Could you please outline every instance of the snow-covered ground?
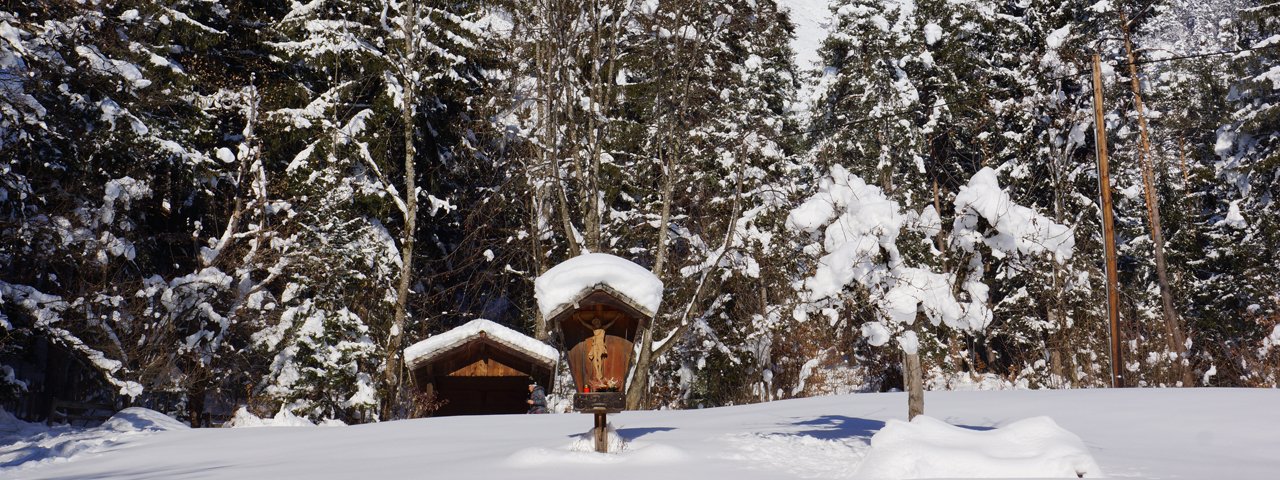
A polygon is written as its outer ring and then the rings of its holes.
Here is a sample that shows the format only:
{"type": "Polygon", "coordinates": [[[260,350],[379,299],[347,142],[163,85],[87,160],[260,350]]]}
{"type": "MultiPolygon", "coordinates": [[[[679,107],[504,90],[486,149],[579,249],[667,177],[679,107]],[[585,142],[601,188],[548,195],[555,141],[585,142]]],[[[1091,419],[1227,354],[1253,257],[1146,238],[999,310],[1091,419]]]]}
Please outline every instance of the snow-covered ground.
{"type": "Polygon", "coordinates": [[[609,417],[626,446],[620,454],[590,453],[579,436],[590,427],[591,417],[577,414],[450,417],[344,427],[186,429],[162,424],[135,412],[132,431],[124,422],[100,429],[44,429],[0,422],[0,461],[0,478],[333,478],[571,478],[599,476],[615,479],[731,478],[736,479],[815,478],[853,478],[862,463],[881,462],[902,473],[902,462],[945,459],[941,468],[956,465],[954,473],[1015,471],[1029,445],[1043,445],[1071,457],[1070,440],[1045,442],[1042,435],[1055,429],[1042,415],[1079,438],[1090,457],[1073,460],[1082,465],[1094,459],[1106,477],[1271,479],[1280,473],[1280,390],[1250,389],[1103,389],[1050,391],[927,392],[926,413],[935,419],[977,431],[971,434],[929,422],[897,423],[905,414],[905,394],[855,394],[701,410],[626,412],[609,417]]]}

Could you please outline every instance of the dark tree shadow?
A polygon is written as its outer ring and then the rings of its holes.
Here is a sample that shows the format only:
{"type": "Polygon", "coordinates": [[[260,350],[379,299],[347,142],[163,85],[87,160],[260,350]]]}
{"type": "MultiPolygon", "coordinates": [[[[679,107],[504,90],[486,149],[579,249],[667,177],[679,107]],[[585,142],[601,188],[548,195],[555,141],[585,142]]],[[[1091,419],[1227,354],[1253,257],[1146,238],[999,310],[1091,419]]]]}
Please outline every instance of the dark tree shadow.
{"type": "Polygon", "coordinates": [[[807,427],[814,427],[811,429],[794,432],[795,435],[802,435],[824,440],[839,440],[853,438],[869,438],[886,425],[882,421],[836,415],[828,415],[796,422],[791,425],[807,427]]]}
{"type": "MultiPolygon", "coordinates": [[[[852,438],[864,438],[868,439],[884,427],[886,422],[838,415],[828,415],[796,422],[791,425],[814,427],[814,429],[795,432],[796,435],[803,435],[825,440],[836,440],[852,438]]],[[[996,427],[956,424],[951,424],[957,427],[977,431],[993,431],[996,427]]]]}
{"type": "MultiPolygon", "coordinates": [[[[627,441],[631,441],[648,434],[676,430],[674,427],[645,427],[641,428],[627,428],[615,429],[616,433],[623,439],[627,441]]],[[[590,435],[590,430],[586,433],[582,433],[567,435],[572,438],[580,437],[584,435],[590,435]]]]}
{"type": "Polygon", "coordinates": [[[669,427],[650,427],[646,428],[624,428],[615,430],[619,436],[628,441],[634,440],[642,436],[652,433],[670,431],[674,430],[677,428],[669,427]]]}

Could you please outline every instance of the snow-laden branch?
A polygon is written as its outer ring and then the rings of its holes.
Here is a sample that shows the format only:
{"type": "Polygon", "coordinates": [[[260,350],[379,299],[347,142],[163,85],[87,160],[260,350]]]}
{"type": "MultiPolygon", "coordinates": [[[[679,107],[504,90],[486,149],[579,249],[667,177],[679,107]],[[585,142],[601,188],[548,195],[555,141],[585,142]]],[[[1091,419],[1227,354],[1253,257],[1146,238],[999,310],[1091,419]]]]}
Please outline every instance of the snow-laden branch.
{"type": "MultiPolygon", "coordinates": [[[[885,345],[896,333],[899,344],[906,353],[914,353],[920,341],[912,331],[903,331],[921,315],[937,326],[940,322],[958,330],[981,331],[990,324],[994,315],[987,304],[989,287],[982,280],[982,255],[973,248],[980,243],[988,246],[993,257],[1049,253],[1060,262],[1070,258],[1075,241],[1071,228],[1057,223],[1027,207],[1017,205],[998,183],[995,171],[987,168],[976,173],[957,196],[951,243],[974,254],[959,285],[956,272],[939,272],[926,265],[908,266],[898,251],[897,240],[904,227],[936,236],[942,223],[932,205],[920,213],[904,213],[900,203],[837,164],[820,183],[819,191],[790,213],[785,224],[795,231],[813,233],[822,230],[822,242],[805,249],[814,253],[823,253],[813,274],[803,281],[802,298],[811,305],[841,296],[847,286],[858,285],[867,292],[881,318],[861,327],[871,345],[885,345]],[[989,236],[977,230],[979,217],[987,220],[993,230],[989,236]]],[[[794,310],[798,319],[808,317],[806,305],[794,310]]]]}

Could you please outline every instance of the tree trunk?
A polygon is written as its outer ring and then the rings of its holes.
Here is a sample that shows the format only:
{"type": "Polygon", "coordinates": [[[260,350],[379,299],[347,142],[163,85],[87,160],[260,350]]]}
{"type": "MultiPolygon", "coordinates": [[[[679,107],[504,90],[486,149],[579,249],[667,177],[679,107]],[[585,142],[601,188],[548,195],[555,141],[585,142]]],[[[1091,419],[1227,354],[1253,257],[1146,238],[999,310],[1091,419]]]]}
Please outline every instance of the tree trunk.
{"type": "MultiPolygon", "coordinates": [[[[717,268],[729,250],[735,236],[737,220],[742,211],[742,183],[743,171],[738,171],[735,192],[726,232],[717,258],[702,274],[692,296],[679,319],[679,323],[661,346],[655,350],[652,345],[653,341],[653,325],[642,332],[640,353],[637,357],[632,382],[628,385],[627,398],[627,409],[637,409],[643,407],[648,384],[648,373],[652,360],[664,354],[672,348],[676,340],[685,334],[691,324],[690,320],[694,307],[701,304],[708,290],[712,272],[717,268]]],[[[664,204],[664,213],[669,211],[664,204]]],[[[655,262],[655,270],[659,266],[655,262]]]]}
{"type": "Polygon", "coordinates": [[[1142,173],[1144,193],[1154,249],[1154,253],[1168,348],[1178,356],[1177,369],[1180,375],[1183,387],[1195,387],[1195,380],[1186,349],[1186,341],[1177,312],[1174,308],[1171,290],[1168,279],[1158,198],[1155,189],[1155,174],[1150,157],[1150,145],[1146,119],[1127,17],[1122,12],[1121,19],[1130,76],[1131,86],[1134,96],[1135,108],[1138,116],[1141,144],[1138,155],[1142,173]]]}
{"type": "Polygon", "coordinates": [[[626,409],[631,410],[645,408],[648,383],[648,371],[652,361],[653,324],[641,331],[641,348],[636,360],[632,378],[627,387],[626,398],[626,409]]]}
{"type": "Polygon", "coordinates": [[[908,394],[908,420],[913,419],[924,412],[923,379],[922,369],[920,359],[918,353],[913,354],[904,354],[904,372],[903,370],[904,381],[908,394]]]}
{"type": "Polygon", "coordinates": [[[600,187],[599,176],[600,172],[601,136],[598,131],[600,118],[596,111],[601,103],[602,91],[600,83],[600,46],[601,38],[599,9],[597,4],[592,10],[591,18],[593,25],[590,37],[590,53],[591,75],[588,86],[587,125],[589,157],[587,161],[586,182],[580,187],[585,189],[583,206],[584,228],[584,243],[587,249],[593,252],[600,252],[601,226],[601,218],[599,193],[600,187]]]}
{"type": "Polygon", "coordinates": [[[417,4],[410,1],[402,27],[405,37],[405,55],[401,79],[404,90],[401,108],[402,132],[404,138],[405,202],[404,224],[401,243],[401,270],[398,284],[394,315],[387,346],[385,368],[387,391],[382,405],[381,420],[392,419],[402,385],[402,354],[401,349],[407,312],[407,305],[413,273],[413,255],[416,230],[417,196],[415,165],[416,151],[414,141],[415,126],[413,116],[413,106],[416,101],[413,82],[409,75],[416,70],[416,56],[413,50],[416,32],[417,4]]]}
{"type": "Polygon", "coordinates": [[[1178,140],[1181,171],[1183,179],[1183,196],[1184,200],[1190,197],[1192,193],[1191,184],[1189,177],[1189,172],[1187,163],[1185,143],[1185,137],[1180,135],[1178,140]]]}
{"type": "MultiPolygon", "coordinates": [[[[539,85],[539,119],[542,124],[539,134],[541,138],[538,150],[537,163],[526,170],[526,179],[530,195],[529,213],[530,251],[532,259],[532,272],[535,279],[545,272],[545,254],[542,244],[542,221],[546,217],[543,193],[548,172],[554,172],[553,163],[554,153],[550,150],[552,143],[552,130],[550,92],[546,79],[549,74],[549,49],[545,40],[535,46],[535,71],[542,80],[539,85]]],[[[535,308],[535,338],[546,342],[549,336],[546,321],[539,310],[535,308]]]]}
{"type": "Polygon", "coordinates": [[[203,423],[203,414],[205,407],[205,398],[207,394],[206,386],[204,381],[199,381],[200,385],[188,392],[188,403],[189,425],[193,428],[199,428],[205,426],[203,423]]]}
{"type": "MultiPolygon", "coordinates": [[[[556,203],[558,222],[567,243],[568,257],[575,257],[581,254],[581,246],[575,233],[565,183],[560,173],[560,156],[562,135],[560,125],[574,126],[570,109],[573,104],[566,85],[570,78],[561,52],[574,51],[564,37],[571,29],[568,24],[572,23],[554,2],[543,0],[540,4],[542,22],[540,51],[542,62],[539,74],[546,117],[544,121],[544,148],[549,150],[545,165],[547,178],[551,180],[551,193],[556,203]]],[[[576,149],[575,145],[570,141],[569,149],[576,149]]]]}
{"type": "MultiPolygon", "coordinates": [[[[572,174],[576,181],[577,191],[578,214],[582,217],[583,225],[583,240],[579,246],[589,251],[597,251],[597,246],[591,244],[590,232],[595,228],[590,224],[591,220],[590,212],[591,206],[588,196],[590,188],[588,176],[582,156],[578,125],[581,121],[577,116],[573,106],[578,102],[575,85],[570,83],[570,79],[575,77],[570,73],[569,63],[562,60],[559,63],[559,99],[563,109],[563,123],[567,128],[568,156],[571,160],[572,174]]],[[[571,242],[571,249],[575,248],[572,243],[578,241],[567,213],[567,207],[565,220],[569,229],[566,234],[571,242]]]]}
{"type": "MultiPolygon", "coordinates": [[[[1049,352],[1051,372],[1056,378],[1052,385],[1061,388],[1065,387],[1066,371],[1065,358],[1071,354],[1068,348],[1068,325],[1066,309],[1066,274],[1063,263],[1055,259],[1052,263],[1053,268],[1052,289],[1053,301],[1047,308],[1047,316],[1050,324],[1056,327],[1055,331],[1049,335],[1049,352]]],[[[1073,187],[1064,181],[1064,165],[1072,165],[1072,161],[1065,152],[1051,165],[1052,170],[1054,218],[1057,224],[1066,224],[1064,199],[1070,197],[1073,187]]]]}
{"type": "MultiPolygon", "coordinates": [[[[635,367],[631,383],[627,386],[626,407],[631,410],[644,408],[644,394],[647,393],[649,369],[651,365],[653,356],[652,344],[657,312],[655,312],[655,317],[648,327],[644,329],[641,335],[640,351],[636,358],[635,367]]],[[[670,219],[671,198],[674,190],[673,171],[674,167],[673,155],[667,152],[664,164],[665,176],[663,186],[661,216],[659,227],[657,250],[652,271],[658,278],[662,279],[668,250],[667,246],[668,226],[670,219]]]]}
{"type": "Polygon", "coordinates": [[[587,192],[590,207],[585,213],[585,245],[592,251],[601,251],[604,202],[601,185],[601,166],[605,135],[609,126],[608,115],[614,100],[614,76],[618,57],[618,38],[624,16],[618,12],[624,9],[619,5],[611,5],[615,18],[609,33],[607,57],[604,51],[605,38],[602,29],[604,18],[600,17],[601,10],[598,6],[592,9],[594,27],[591,39],[591,50],[592,66],[590,86],[590,110],[588,114],[589,141],[590,153],[587,192]]]}
{"type": "MultiPolygon", "coordinates": [[[[538,187],[534,187],[531,181],[530,198],[530,252],[532,259],[532,272],[535,279],[545,272],[544,255],[541,238],[542,201],[538,187]]],[[[545,318],[542,315],[540,310],[535,308],[534,337],[545,342],[549,336],[545,318]]]]}
{"type": "MultiPolygon", "coordinates": [[[[659,141],[659,158],[663,166],[663,185],[661,215],[654,264],[652,271],[658,278],[665,281],[664,274],[668,252],[667,239],[674,193],[674,183],[678,157],[682,142],[677,138],[670,141],[659,141]],[[663,146],[669,143],[674,147],[669,149],[663,146]]],[[[627,388],[626,400],[628,409],[642,408],[648,387],[648,376],[653,358],[660,355],[671,347],[670,342],[679,336],[687,326],[688,308],[676,330],[663,347],[662,352],[654,352],[652,346],[654,329],[658,320],[656,311],[654,320],[641,334],[640,352],[637,356],[631,380],[627,388]]],[[[667,138],[675,137],[676,125],[680,120],[688,101],[689,77],[691,69],[682,69],[681,81],[677,84],[683,87],[683,92],[669,122],[662,131],[667,138]]],[[[686,41],[677,41],[673,55],[677,62],[684,57],[686,41]]],[[[705,274],[689,304],[690,309],[697,302],[706,281],[705,274]]],[[[683,22],[688,5],[684,5],[677,15],[678,24],[683,22]]],[[[731,222],[729,237],[726,237],[725,252],[734,227],[731,222]]],[[[695,41],[692,55],[696,57],[699,43],[695,41]]],[[[738,202],[735,198],[735,209],[738,202]]],[[[702,4],[698,4],[699,12],[702,4]]],[[[736,212],[731,218],[736,218],[736,212]]]]}

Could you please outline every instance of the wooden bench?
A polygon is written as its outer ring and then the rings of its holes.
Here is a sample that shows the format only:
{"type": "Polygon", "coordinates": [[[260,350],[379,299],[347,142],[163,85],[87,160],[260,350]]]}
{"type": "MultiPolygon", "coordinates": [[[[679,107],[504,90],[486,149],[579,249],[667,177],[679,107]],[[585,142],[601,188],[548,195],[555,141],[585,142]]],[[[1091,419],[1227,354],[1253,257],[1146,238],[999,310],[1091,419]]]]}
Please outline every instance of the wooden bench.
{"type": "Polygon", "coordinates": [[[47,425],[66,424],[83,427],[99,424],[110,418],[117,411],[113,406],[105,404],[60,400],[55,399],[50,405],[46,421],[47,425]]]}

